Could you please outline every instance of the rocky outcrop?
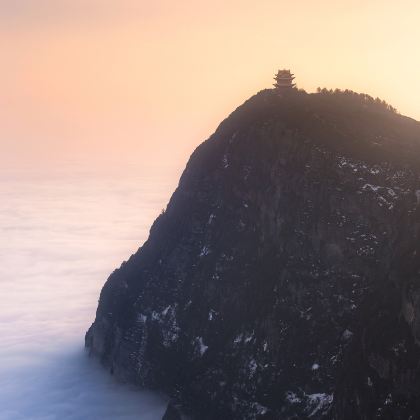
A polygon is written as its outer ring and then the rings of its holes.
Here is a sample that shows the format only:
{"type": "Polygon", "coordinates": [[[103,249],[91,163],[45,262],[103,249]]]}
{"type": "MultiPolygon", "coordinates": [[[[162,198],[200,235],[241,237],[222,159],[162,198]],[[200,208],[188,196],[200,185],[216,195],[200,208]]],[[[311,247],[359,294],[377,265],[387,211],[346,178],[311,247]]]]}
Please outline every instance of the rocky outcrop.
{"type": "Polygon", "coordinates": [[[226,119],[212,136],[195,150],[167,207],[152,226],[149,239],[134,255],[109,277],[102,291],[95,321],[86,335],[86,345],[115,376],[140,386],[158,389],[173,397],[165,418],[217,419],[414,419],[420,417],[420,293],[419,282],[420,124],[399,115],[367,97],[350,93],[310,94],[299,92],[280,98],[271,89],[255,95],[226,119]]]}
{"type": "Polygon", "coordinates": [[[186,416],[182,414],[182,407],[179,406],[175,404],[171,401],[168,405],[162,420],[186,420],[186,416]]]}

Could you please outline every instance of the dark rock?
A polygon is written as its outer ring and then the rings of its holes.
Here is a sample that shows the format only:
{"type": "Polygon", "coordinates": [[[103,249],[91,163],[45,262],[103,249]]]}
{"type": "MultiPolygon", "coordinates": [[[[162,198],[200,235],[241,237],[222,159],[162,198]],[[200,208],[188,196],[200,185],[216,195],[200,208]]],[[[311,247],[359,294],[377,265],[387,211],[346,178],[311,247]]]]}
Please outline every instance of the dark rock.
{"type": "MultiPolygon", "coordinates": [[[[176,398],[191,418],[200,420],[239,419],[418,419],[420,414],[420,237],[420,123],[399,115],[367,97],[353,94],[307,94],[302,91],[283,99],[268,89],[251,98],[221,124],[215,133],[194,152],[164,213],[155,220],[145,245],[109,277],[102,291],[96,317],[86,336],[86,345],[115,376],[138,385],[158,389],[176,398]]],[[[179,418],[178,408],[170,405],[165,418],[179,418]]]]}
{"type": "Polygon", "coordinates": [[[172,402],[170,402],[162,419],[163,420],[185,420],[186,417],[182,413],[181,407],[177,405],[172,402]]]}

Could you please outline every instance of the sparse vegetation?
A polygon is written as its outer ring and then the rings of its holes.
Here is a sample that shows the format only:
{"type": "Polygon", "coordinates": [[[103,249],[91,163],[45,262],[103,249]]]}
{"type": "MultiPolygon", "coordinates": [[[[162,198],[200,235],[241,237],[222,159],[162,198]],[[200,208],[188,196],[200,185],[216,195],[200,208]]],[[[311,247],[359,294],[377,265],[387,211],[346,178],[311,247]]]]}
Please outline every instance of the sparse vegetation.
{"type": "Polygon", "coordinates": [[[358,93],[348,89],[343,90],[339,89],[329,89],[317,87],[317,93],[323,95],[327,95],[339,97],[347,100],[355,104],[359,104],[361,103],[366,106],[370,106],[395,113],[397,113],[397,109],[385,101],[380,99],[379,97],[375,98],[367,94],[362,93],[358,93]]]}

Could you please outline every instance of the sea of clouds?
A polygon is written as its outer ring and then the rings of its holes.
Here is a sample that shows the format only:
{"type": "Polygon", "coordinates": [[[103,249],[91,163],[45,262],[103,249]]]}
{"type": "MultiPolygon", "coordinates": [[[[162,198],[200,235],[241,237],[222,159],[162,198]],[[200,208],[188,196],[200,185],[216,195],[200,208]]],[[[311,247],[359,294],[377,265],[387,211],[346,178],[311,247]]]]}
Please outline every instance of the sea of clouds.
{"type": "Polygon", "coordinates": [[[84,334],[94,317],[100,290],[109,273],[138,248],[147,237],[151,223],[168,201],[174,182],[161,176],[128,174],[96,174],[73,171],[65,171],[53,175],[37,174],[14,176],[2,176],[0,182],[0,420],[76,420],[115,419],[160,420],[165,409],[166,400],[164,396],[120,384],[84,351],[84,334]]]}

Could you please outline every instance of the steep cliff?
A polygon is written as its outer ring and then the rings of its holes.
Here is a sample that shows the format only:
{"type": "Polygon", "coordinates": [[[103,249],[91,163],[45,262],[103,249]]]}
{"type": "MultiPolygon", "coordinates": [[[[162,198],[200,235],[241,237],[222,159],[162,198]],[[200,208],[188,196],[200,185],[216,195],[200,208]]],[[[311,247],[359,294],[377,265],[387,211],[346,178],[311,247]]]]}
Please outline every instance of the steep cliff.
{"type": "Polygon", "coordinates": [[[165,212],[157,218],[143,247],[109,277],[102,291],[96,317],[86,336],[86,346],[119,378],[143,386],[161,390],[173,397],[165,418],[180,418],[180,410],[195,420],[243,419],[420,419],[420,281],[419,276],[420,124],[362,95],[295,92],[280,98],[272,89],[258,93],[230,115],[192,155],[165,212]]]}

